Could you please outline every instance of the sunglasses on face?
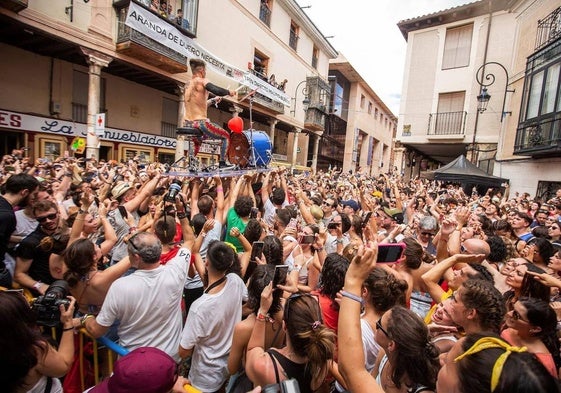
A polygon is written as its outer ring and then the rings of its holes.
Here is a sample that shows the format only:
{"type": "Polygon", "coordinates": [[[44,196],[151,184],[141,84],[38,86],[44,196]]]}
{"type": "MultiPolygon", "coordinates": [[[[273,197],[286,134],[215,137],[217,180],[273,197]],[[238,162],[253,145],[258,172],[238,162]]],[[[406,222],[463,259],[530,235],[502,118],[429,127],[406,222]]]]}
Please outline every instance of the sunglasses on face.
{"type": "Polygon", "coordinates": [[[55,219],[58,215],[58,213],[54,213],[44,216],[36,217],[36,219],[39,223],[43,223],[47,221],[47,220],[51,220],[51,221],[55,219]]]}
{"type": "Polygon", "coordinates": [[[376,323],[376,329],[378,329],[382,331],[387,338],[391,338],[387,331],[384,329],[381,323],[381,319],[383,318],[380,318],[376,323]]]}

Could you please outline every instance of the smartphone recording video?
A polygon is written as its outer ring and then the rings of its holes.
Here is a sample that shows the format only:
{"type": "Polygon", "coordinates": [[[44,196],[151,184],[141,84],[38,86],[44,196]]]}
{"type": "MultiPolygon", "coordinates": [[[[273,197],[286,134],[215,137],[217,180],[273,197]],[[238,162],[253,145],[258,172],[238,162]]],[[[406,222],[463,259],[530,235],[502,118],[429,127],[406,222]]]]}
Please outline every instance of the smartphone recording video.
{"type": "Polygon", "coordinates": [[[250,262],[255,262],[257,258],[262,256],[264,244],[262,241],[256,241],[252,243],[252,248],[250,258],[250,262]]]}
{"type": "Polygon", "coordinates": [[[405,243],[393,243],[391,244],[379,244],[378,247],[377,263],[393,263],[398,261],[401,257],[405,248],[405,243]]]}
{"type": "Polygon", "coordinates": [[[300,238],[300,243],[303,244],[310,244],[314,243],[315,239],[315,235],[302,235],[300,238]]]}
{"type": "Polygon", "coordinates": [[[337,229],[340,225],[341,224],[336,222],[332,222],[327,225],[327,229],[337,229]]]}
{"type": "Polygon", "coordinates": [[[288,272],[289,265],[276,265],[273,280],[273,288],[275,288],[279,285],[283,285],[286,284],[286,279],[288,272]]]}
{"type": "Polygon", "coordinates": [[[362,228],[365,228],[368,224],[372,215],[372,213],[371,211],[367,211],[363,218],[362,224],[362,228]]]}

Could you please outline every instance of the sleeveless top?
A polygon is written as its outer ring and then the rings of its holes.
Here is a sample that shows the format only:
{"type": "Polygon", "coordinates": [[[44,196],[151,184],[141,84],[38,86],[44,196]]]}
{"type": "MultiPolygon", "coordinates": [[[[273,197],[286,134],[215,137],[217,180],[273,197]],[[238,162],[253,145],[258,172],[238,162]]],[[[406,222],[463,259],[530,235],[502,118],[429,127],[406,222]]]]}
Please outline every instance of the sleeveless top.
{"type": "MultiPolygon", "coordinates": [[[[378,373],[376,377],[376,381],[380,386],[384,386],[382,384],[381,378],[382,372],[385,366],[388,361],[388,357],[385,353],[378,367],[378,373]]],[[[415,384],[414,386],[410,387],[407,389],[408,393],[420,393],[424,391],[428,391],[433,389],[420,384],[415,384]]]]}
{"type": "Polygon", "coordinates": [[[273,349],[269,349],[268,351],[276,360],[281,366],[288,380],[289,379],[293,378],[297,380],[300,388],[300,393],[312,393],[311,385],[312,381],[312,375],[307,363],[303,364],[299,364],[292,361],[277,351],[273,349]]]}

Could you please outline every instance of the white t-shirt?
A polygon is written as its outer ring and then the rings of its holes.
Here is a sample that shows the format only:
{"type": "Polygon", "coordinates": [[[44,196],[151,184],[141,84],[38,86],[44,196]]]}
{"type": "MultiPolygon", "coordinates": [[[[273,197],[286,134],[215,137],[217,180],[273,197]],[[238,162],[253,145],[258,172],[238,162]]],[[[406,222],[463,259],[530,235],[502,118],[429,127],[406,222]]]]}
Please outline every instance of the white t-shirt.
{"type": "MultiPolygon", "coordinates": [[[[43,375],[35,385],[29,390],[25,393],[44,393],[47,385],[48,377],[43,375]]],[[[50,393],[63,393],[61,381],[57,378],[51,378],[52,382],[50,393]]]]}
{"type": "MultiPolygon", "coordinates": [[[[326,241],[324,245],[325,250],[327,254],[334,253],[338,252],[337,251],[337,237],[332,235],[328,232],[327,231],[327,236],[326,241]]],[[[350,243],[350,240],[347,234],[343,234],[342,241],[343,239],[343,248],[350,243]]]]}
{"type": "Polygon", "coordinates": [[[116,320],[120,321],[118,332],[120,345],[131,351],[139,347],[149,346],[159,348],[179,362],[178,349],[182,326],[182,317],[180,305],[188,267],[192,253],[187,248],[181,248],[175,257],[164,266],[160,266],[152,270],[138,270],[128,276],[120,278],[111,285],[101,310],[96,320],[101,326],[110,327],[116,320]]]}
{"type": "Polygon", "coordinates": [[[20,210],[15,212],[16,220],[17,220],[16,229],[11,235],[25,237],[35,230],[38,225],[38,221],[34,217],[30,217],[25,214],[25,210],[20,210]]]}
{"type": "Polygon", "coordinates": [[[232,342],[234,327],[237,322],[241,321],[242,311],[242,301],[247,298],[247,290],[241,278],[233,272],[227,275],[226,284],[220,292],[213,294],[204,294],[192,304],[187,317],[185,327],[181,335],[180,344],[182,348],[189,349],[194,348],[192,359],[192,366],[189,373],[189,379],[194,387],[205,392],[213,392],[218,391],[229,375],[227,364],[232,342]]]}
{"type": "MultiPolygon", "coordinates": [[[[276,214],[276,210],[277,208],[272,202],[269,197],[269,199],[265,200],[264,202],[263,209],[264,213],[263,214],[263,219],[265,223],[271,226],[275,225],[274,224],[274,218],[276,214]]],[[[287,203],[286,198],[281,207],[283,208],[287,206],[290,203],[287,203]]]]}

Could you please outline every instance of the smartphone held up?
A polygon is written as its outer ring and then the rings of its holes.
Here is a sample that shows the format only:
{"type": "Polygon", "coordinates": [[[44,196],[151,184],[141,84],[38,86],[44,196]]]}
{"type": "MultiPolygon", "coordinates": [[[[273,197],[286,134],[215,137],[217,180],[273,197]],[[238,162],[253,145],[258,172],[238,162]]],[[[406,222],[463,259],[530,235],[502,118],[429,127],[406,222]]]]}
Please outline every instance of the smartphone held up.
{"type": "Polygon", "coordinates": [[[377,263],[395,263],[401,258],[406,246],[405,243],[389,243],[385,244],[383,243],[378,245],[377,263]]]}

